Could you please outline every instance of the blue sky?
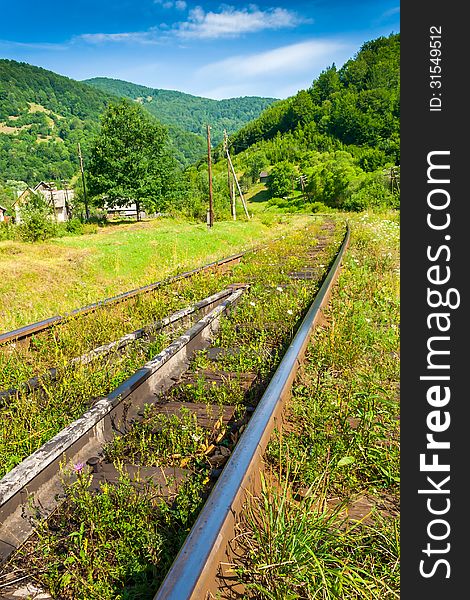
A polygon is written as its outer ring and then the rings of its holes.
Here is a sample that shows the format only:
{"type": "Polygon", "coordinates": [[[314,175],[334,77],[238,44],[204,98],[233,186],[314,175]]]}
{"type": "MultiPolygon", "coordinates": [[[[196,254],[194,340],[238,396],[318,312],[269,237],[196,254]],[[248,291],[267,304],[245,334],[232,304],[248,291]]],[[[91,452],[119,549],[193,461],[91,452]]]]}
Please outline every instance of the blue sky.
{"type": "Polygon", "coordinates": [[[266,2],[218,2],[199,0],[45,0],[0,0],[0,57],[24,61],[79,80],[97,76],[113,77],[157,88],[172,89],[215,99],[251,95],[284,98],[308,87],[322,70],[334,63],[339,67],[356,53],[364,42],[400,30],[399,2],[395,0],[274,0],[266,2]]]}

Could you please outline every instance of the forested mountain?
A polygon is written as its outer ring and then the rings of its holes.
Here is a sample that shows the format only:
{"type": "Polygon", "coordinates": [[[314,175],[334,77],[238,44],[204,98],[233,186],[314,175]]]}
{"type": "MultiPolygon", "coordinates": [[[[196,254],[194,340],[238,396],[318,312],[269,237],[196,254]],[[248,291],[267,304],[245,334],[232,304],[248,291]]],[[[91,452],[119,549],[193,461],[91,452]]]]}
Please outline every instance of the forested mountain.
{"type": "Polygon", "coordinates": [[[41,180],[69,180],[78,170],[77,142],[81,143],[83,154],[87,157],[91,141],[98,132],[100,115],[109,103],[124,95],[138,101],[163,123],[168,126],[174,155],[181,166],[186,166],[195,162],[206,153],[204,125],[211,121],[215,142],[220,141],[224,127],[231,132],[259,114],[273,100],[258,98],[243,98],[219,101],[199,98],[178,92],[150,89],[123,82],[108,83],[115,80],[98,80],[92,85],[70,79],[42,68],[10,60],[0,60],[0,181],[21,180],[31,184],[41,180]]]}
{"type": "MultiPolygon", "coordinates": [[[[49,180],[70,179],[78,169],[77,142],[81,143],[83,153],[86,158],[91,141],[98,132],[100,115],[109,103],[116,100],[116,96],[36,66],[9,60],[0,60],[0,180],[22,180],[32,184],[42,179],[49,180]]],[[[174,125],[170,128],[170,138],[175,156],[181,165],[192,164],[206,151],[205,139],[174,125]]]]}
{"type": "Polygon", "coordinates": [[[300,91],[294,96],[276,103],[265,110],[260,116],[243,127],[230,139],[234,155],[256,144],[274,155],[270,159],[271,163],[281,159],[298,160],[307,150],[322,151],[347,150],[360,161],[361,167],[370,171],[387,162],[399,164],[399,110],[400,86],[399,75],[400,53],[400,34],[393,34],[388,37],[382,37],[364,44],[354,58],[346,62],[340,70],[333,65],[320,74],[309,89],[300,91]]]}
{"type": "MultiPolygon", "coordinates": [[[[267,190],[270,204],[289,211],[337,208],[344,210],[361,210],[372,207],[399,207],[400,185],[400,78],[400,35],[394,34],[364,43],[356,55],[338,70],[334,64],[321,73],[308,89],[299,91],[295,96],[276,102],[265,110],[260,116],[243,127],[228,140],[235,167],[241,175],[242,186],[248,191],[251,185],[258,182],[260,170],[268,171],[267,190]]],[[[216,169],[225,162],[222,147],[218,146],[214,152],[216,169]]]]}
{"type": "Polygon", "coordinates": [[[109,95],[67,78],[41,68],[9,60],[0,60],[0,179],[24,180],[30,184],[42,179],[69,179],[78,168],[77,142],[81,142],[86,153],[88,140],[98,131],[99,115],[109,100],[109,95]]]}
{"type": "Polygon", "coordinates": [[[101,77],[85,80],[84,82],[106,92],[138,101],[162,123],[169,125],[177,125],[188,131],[205,136],[207,123],[211,125],[211,140],[216,144],[222,140],[224,128],[229,133],[235,132],[248,122],[258,117],[263,110],[274,102],[274,98],[252,97],[242,97],[220,100],[216,100],[199,97],[177,91],[154,89],[120,80],[101,77]]]}

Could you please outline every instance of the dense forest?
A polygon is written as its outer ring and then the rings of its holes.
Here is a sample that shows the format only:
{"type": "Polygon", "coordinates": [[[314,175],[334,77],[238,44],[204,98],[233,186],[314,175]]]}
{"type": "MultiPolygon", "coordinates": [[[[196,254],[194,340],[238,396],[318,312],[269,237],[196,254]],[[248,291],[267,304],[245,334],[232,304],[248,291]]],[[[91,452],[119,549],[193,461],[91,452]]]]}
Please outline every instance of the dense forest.
{"type": "MultiPolygon", "coordinates": [[[[93,140],[98,133],[100,116],[109,104],[123,94],[117,89],[101,90],[97,87],[73,80],[42,68],[10,60],[0,60],[0,181],[18,180],[33,184],[41,180],[69,180],[78,170],[77,143],[81,143],[83,154],[87,157],[93,140]]],[[[225,128],[232,131],[258,115],[268,103],[261,98],[245,98],[221,101],[209,100],[175,92],[167,92],[163,90],[151,90],[160,93],[162,110],[160,121],[168,125],[170,143],[177,162],[184,167],[197,161],[207,151],[205,137],[197,134],[206,122],[199,119],[213,118],[217,130],[225,128]],[[232,120],[227,116],[233,112],[232,120]],[[241,108],[237,108],[239,99],[241,108]]],[[[159,114],[151,103],[143,102],[152,114],[159,114]]],[[[131,90],[137,86],[127,84],[131,90]]]]}
{"type": "Polygon", "coordinates": [[[231,139],[233,152],[237,153],[257,143],[282,137],[288,154],[283,154],[284,159],[294,159],[297,151],[300,156],[307,150],[329,151],[334,150],[347,150],[360,159],[363,166],[372,167],[390,161],[399,164],[399,138],[400,82],[399,78],[400,44],[399,33],[365,43],[354,58],[346,62],[340,70],[333,65],[320,74],[308,90],[301,90],[294,96],[276,103],[238,131],[231,139]]]}
{"type": "Polygon", "coordinates": [[[261,112],[276,100],[272,98],[252,97],[244,97],[216,100],[198,97],[177,91],[154,89],[120,80],[105,78],[95,78],[83,81],[103,91],[138,101],[162,123],[171,126],[177,125],[185,130],[204,136],[206,135],[205,130],[207,124],[211,124],[211,140],[216,144],[222,141],[224,128],[228,133],[233,133],[240,129],[243,125],[259,116],[261,112]]]}

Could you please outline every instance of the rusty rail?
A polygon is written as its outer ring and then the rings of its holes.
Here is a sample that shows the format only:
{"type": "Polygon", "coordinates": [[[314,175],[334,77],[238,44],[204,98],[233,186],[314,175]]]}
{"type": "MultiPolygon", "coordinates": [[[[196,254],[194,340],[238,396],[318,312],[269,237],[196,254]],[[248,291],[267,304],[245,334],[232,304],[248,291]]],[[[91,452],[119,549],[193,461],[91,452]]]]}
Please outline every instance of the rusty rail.
{"type": "Polygon", "coordinates": [[[204,600],[209,597],[220,597],[220,588],[224,578],[222,563],[230,561],[229,542],[234,536],[234,529],[237,516],[241,511],[248,491],[256,490],[263,455],[274,427],[280,420],[284,405],[290,394],[292,384],[324,305],[328,299],[337,276],[343,255],[349,243],[350,231],[348,226],[342,245],[334,262],[318,293],[266,390],[234,450],[165,579],[156,594],[153,600],[204,600]]]}
{"type": "Polygon", "coordinates": [[[77,309],[63,315],[57,315],[22,327],[11,331],[0,334],[0,344],[22,340],[34,334],[45,330],[51,327],[74,317],[91,312],[93,312],[102,307],[111,305],[126,300],[135,296],[150,292],[164,285],[170,284],[181,279],[188,278],[200,272],[235,262],[239,262],[246,252],[242,252],[225,258],[177,275],[169,277],[160,281],[140,287],[77,309]]]}
{"type": "MultiPolygon", "coordinates": [[[[160,320],[127,334],[116,340],[98,347],[78,357],[71,359],[67,366],[71,366],[77,364],[87,364],[98,358],[102,358],[113,351],[120,351],[131,343],[139,339],[147,337],[169,326],[179,322],[199,311],[203,311],[218,301],[230,295],[231,290],[227,289],[203,299],[160,320]]],[[[4,405],[5,401],[14,396],[21,390],[25,390],[29,392],[40,387],[45,380],[50,381],[54,381],[58,378],[59,368],[53,367],[46,372],[35,376],[24,382],[17,388],[12,388],[5,390],[0,390],[0,408],[4,405]]]]}
{"type": "Polygon", "coordinates": [[[81,417],[65,428],[10,471],[0,481],[0,563],[4,562],[29,536],[33,531],[31,523],[24,517],[30,495],[34,500],[34,505],[41,506],[45,518],[56,507],[61,493],[60,466],[65,463],[84,462],[91,455],[96,455],[106,441],[112,439],[116,423],[124,417],[133,419],[147,400],[168,389],[184,370],[195,351],[208,346],[222,315],[233,307],[248,285],[231,285],[229,295],[221,294],[211,298],[216,306],[161,352],[154,357],[111,393],[100,399],[81,417]]]}

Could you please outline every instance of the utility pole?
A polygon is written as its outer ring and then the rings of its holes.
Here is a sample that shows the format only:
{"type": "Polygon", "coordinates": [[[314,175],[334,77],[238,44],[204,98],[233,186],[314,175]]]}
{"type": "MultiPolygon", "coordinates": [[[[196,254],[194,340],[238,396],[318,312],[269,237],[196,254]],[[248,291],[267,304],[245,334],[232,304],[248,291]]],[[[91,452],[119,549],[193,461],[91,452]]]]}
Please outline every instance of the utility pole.
{"type": "Polygon", "coordinates": [[[231,197],[233,201],[232,206],[232,214],[233,220],[236,220],[236,210],[235,201],[236,197],[235,190],[235,182],[232,177],[231,193],[231,197]]]}
{"type": "Polygon", "coordinates": [[[86,220],[89,220],[89,212],[87,198],[85,179],[81,149],[80,143],[78,143],[78,153],[79,157],[81,174],[82,178],[83,191],[85,208],[86,218],[86,220]]]}
{"type": "Polygon", "coordinates": [[[210,125],[207,125],[207,136],[208,158],[208,165],[209,187],[209,213],[208,226],[211,227],[213,226],[213,201],[212,178],[211,155],[210,128],[210,125]]]}
{"type": "Polygon", "coordinates": [[[230,156],[230,155],[227,147],[227,158],[229,162],[233,176],[235,180],[239,193],[244,209],[246,215],[248,219],[249,220],[250,220],[250,216],[248,212],[245,200],[238,181],[230,156]]]}
{"type": "MultiPolygon", "coordinates": [[[[235,184],[231,182],[231,178],[230,165],[227,157],[227,179],[230,197],[231,211],[233,220],[236,220],[235,193],[235,184]]],[[[226,130],[224,130],[224,151],[228,157],[228,142],[226,130]]]]}

